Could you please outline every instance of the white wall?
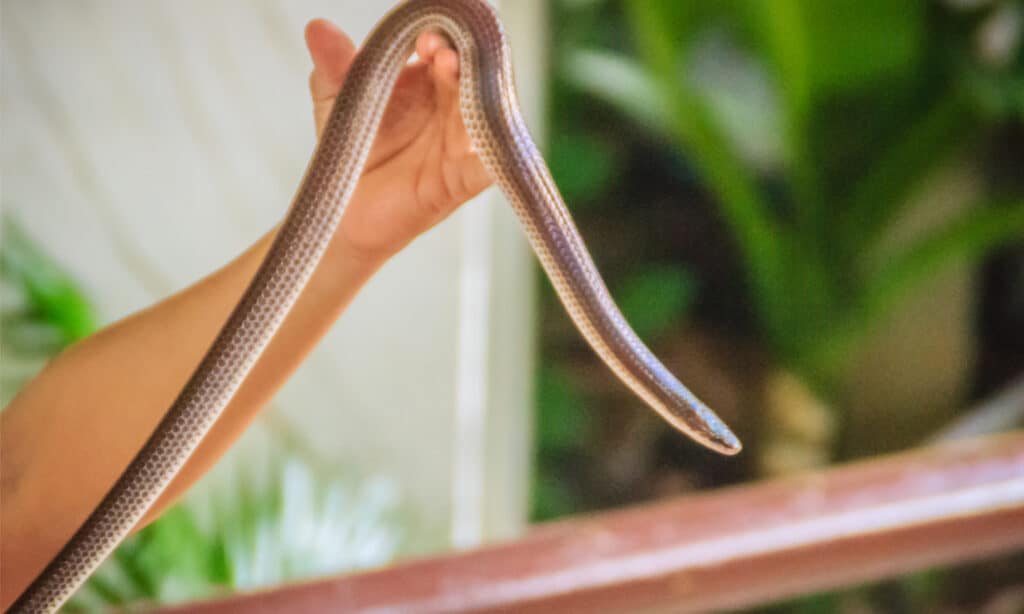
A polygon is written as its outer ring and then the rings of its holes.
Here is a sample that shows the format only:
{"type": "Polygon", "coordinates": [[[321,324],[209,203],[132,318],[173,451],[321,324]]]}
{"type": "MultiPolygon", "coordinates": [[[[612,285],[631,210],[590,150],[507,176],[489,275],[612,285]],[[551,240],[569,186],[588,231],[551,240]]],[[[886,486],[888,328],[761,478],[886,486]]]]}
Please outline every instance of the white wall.
{"type": "MultiPolygon", "coordinates": [[[[306,86],[310,66],[302,41],[302,27],[312,17],[327,16],[360,41],[392,3],[350,0],[133,2],[48,0],[2,4],[2,204],[84,287],[108,323],[191,283],[233,257],[276,223],[284,213],[315,143],[306,86]]],[[[437,549],[515,533],[524,522],[529,458],[528,424],[531,411],[533,266],[520,230],[499,195],[491,191],[411,246],[374,279],[270,408],[275,420],[287,421],[325,459],[364,471],[396,477],[418,522],[424,529],[416,549],[437,549]]],[[[540,1],[505,0],[503,12],[517,52],[520,89],[531,120],[539,109],[543,13],[540,1]]]]}

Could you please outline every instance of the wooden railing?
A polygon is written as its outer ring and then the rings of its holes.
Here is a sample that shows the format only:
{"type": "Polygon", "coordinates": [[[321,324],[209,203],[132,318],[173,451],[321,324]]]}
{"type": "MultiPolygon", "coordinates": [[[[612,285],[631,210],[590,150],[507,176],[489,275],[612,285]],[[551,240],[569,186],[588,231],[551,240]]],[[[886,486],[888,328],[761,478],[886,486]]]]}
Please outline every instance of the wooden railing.
{"type": "Polygon", "coordinates": [[[466,552],[398,564],[385,569],[197,604],[166,612],[461,612],[688,612],[740,607],[1024,548],[1024,432],[928,448],[787,479],[710,492],[677,500],[540,526],[518,541],[466,552]]]}

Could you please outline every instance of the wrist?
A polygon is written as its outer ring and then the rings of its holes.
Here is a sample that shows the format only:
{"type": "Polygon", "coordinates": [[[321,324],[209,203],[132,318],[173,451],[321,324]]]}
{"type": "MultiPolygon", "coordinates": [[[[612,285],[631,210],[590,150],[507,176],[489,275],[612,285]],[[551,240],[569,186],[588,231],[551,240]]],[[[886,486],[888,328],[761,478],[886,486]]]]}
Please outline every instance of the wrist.
{"type": "Polygon", "coordinates": [[[326,282],[331,283],[345,283],[349,280],[371,277],[394,254],[381,250],[363,247],[352,241],[340,225],[338,230],[332,239],[317,270],[316,277],[327,277],[326,282]]]}
{"type": "Polygon", "coordinates": [[[372,170],[364,173],[348,205],[330,245],[331,257],[351,262],[355,266],[375,270],[404,248],[421,233],[432,225],[421,218],[415,197],[404,181],[398,181],[387,173],[374,172],[372,170]]]}

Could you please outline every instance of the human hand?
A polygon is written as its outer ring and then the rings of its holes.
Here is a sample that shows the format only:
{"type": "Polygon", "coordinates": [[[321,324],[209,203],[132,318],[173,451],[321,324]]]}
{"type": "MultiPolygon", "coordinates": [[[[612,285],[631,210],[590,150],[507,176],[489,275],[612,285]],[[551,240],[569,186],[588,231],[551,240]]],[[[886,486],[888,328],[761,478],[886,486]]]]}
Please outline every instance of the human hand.
{"type": "MultiPolygon", "coordinates": [[[[335,239],[344,243],[349,250],[360,257],[381,261],[393,255],[420,234],[444,219],[460,205],[486,188],[492,181],[472,148],[460,114],[458,91],[458,57],[439,33],[424,33],[418,38],[416,46],[418,61],[405,68],[398,79],[357,189],[341,222],[335,239]]],[[[309,83],[313,102],[317,136],[321,134],[356,53],[353,42],[331,22],[317,19],[307,25],[305,37],[314,64],[309,83]]]]}

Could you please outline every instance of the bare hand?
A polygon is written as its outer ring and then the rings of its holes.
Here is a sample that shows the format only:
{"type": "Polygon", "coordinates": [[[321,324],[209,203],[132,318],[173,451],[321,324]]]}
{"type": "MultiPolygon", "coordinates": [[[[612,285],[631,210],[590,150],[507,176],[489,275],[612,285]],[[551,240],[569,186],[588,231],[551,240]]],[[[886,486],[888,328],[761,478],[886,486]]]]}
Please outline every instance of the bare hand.
{"type": "MultiPolygon", "coordinates": [[[[444,219],[460,205],[486,188],[492,181],[472,149],[461,118],[458,95],[458,55],[440,34],[424,33],[417,40],[416,49],[419,60],[403,70],[395,87],[358,188],[342,221],[336,238],[346,243],[358,255],[376,259],[389,257],[420,234],[444,219]]],[[[326,20],[314,20],[306,27],[306,40],[314,65],[310,80],[317,134],[321,133],[356,53],[355,45],[341,30],[326,20]]]]}

